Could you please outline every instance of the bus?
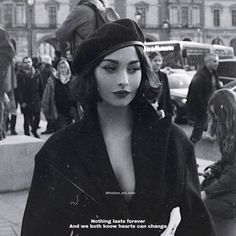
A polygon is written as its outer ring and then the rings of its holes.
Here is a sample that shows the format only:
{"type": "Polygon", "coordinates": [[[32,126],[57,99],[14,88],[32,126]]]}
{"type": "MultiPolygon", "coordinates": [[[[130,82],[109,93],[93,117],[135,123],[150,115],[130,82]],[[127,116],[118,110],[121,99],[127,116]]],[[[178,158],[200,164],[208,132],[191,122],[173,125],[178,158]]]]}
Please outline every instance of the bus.
{"type": "Polygon", "coordinates": [[[221,58],[233,58],[233,48],[225,46],[219,45],[214,45],[195,42],[187,41],[171,41],[165,41],[145,42],[145,51],[148,53],[152,51],[159,51],[163,58],[163,63],[162,68],[169,67],[175,69],[183,69],[189,71],[195,71],[199,69],[204,63],[204,56],[209,53],[216,53],[221,58]]]}
{"type": "Polygon", "coordinates": [[[212,52],[220,56],[218,57],[221,59],[227,59],[234,58],[234,51],[233,47],[221,45],[214,44],[210,46],[212,46],[212,52]]]}

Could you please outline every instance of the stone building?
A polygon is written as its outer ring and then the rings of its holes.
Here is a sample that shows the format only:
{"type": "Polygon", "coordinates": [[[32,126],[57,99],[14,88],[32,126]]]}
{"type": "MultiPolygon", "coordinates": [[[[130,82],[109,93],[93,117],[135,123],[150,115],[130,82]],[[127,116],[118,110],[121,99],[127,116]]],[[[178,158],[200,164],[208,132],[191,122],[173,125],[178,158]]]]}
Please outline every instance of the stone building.
{"type": "Polygon", "coordinates": [[[236,1],[234,0],[226,0],[222,1],[216,0],[205,0],[204,8],[205,10],[205,21],[204,34],[205,42],[225,45],[229,45],[233,47],[234,47],[234,52],[236,52],[236,1]]]}
{"type": "MultiPolygon", "coordinates": [[[[183,40],[230,45],[236,48],[236,0],[143,0],[104,0],[120,14],[121,18],[128,17],[137,21],[143,30],[147,41],[166,40],[183,40]]],[[[57,40],[55,38],[55,31],[65,19],[69,13],[70,10],[79,0],[0,0],[0,26],[6,28],[16,43],[17,49],[17,53],[16,60],[21,60],[23,56],[29,55],[36,56],[44,54],[50,54],[53,58],[55,49],[59,47],[57,40]]]]}

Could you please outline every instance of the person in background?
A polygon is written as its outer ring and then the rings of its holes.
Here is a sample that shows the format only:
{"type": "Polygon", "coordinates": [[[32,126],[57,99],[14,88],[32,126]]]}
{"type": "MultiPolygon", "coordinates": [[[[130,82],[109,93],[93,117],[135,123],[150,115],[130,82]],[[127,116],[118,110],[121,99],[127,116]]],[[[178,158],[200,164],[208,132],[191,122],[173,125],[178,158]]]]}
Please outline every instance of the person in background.
{"type": "Polygon", "coordinates": [[[53,71],[52,60],[50,56],[48,55],[43,55],[39,58],[41,58],[40,63],[41,63],[40,67],[40,71],[42,78],[44,86],[45,87],[47,83],[48,78],[52,75],[53,71]]]}
{"type": "MultiPolygon", "coordinates": [[[[158,99],[157,98],[158,105],[157,109],[159,110],[163,110],[165,114],[171,114],[172,116],[172,110],[170,94],[169,84],[167,76],[165,73],[160,71],[163,61],[162,57],[160,53],[155,51],[156,52],[151,52],[148,54],[152,67],[152,68],[156,75],[158,83],[160,82],[161,84],[162,90],[161,88],[161,93],[158,99]]],[[[155,80],[154,83],[156,83],[155,80]]]]}
{"type": "Polygon", "coordinates": [[[67,126],[72,123],[75,118],[73,114],[76,114],[76,102],[72,98],[70,87],[71,76],[71,72],[70,67],[67,61],[63,59],[58,64],[56,73],[51,75],[45,88],[42,101],[42,109],[44,114],[47,119],[49,124],[48,133],[52,133],[59,129],[63,128],[67,126]]]}
{"type": "Polygon", "coordinates": [[[204,66],[200,69],[197,72],[194,76],[190,84],[187,97],[186,108],[190,121],[191,119],[194,123],[193,130],[190,139],[194,145],[195,144],[200,141],[201,138],[204,130],[205,132],[207,129],[208,122],[207,107],[209,99],[213,93],[217,90],[222,87],[222,83],[219,80],[216,70],[218,66],[219,57],[215,54],[207,54],[204,58],[204,66]]]}
{"type": "Polygon", "coordinates": [[[15,51],[10,39],[9,35],[6,30],[0,27],[0,140],[1,140],[6,137],[5,136],[5,126],[4,121],[5,123],[4,114],[4,99],[7,88],[8,79],[7,75],[8,71],[8,68],[12,62],[15,54],[15,51]]]}
{"type": "Polygon", "coordinates": [[[74,54],[76,49],[82,41],[88,37],[92,33],[100,26],[106,22],[117,20],[119,16],[113,9],[108,7],[103,0],[80,0],[76,6],[72,10],[66,19],[61,26],[57,29],[56,33],[56,37],[61,44],[61,45],[65,45],[68,41],[70,44],[72,56],[74,54]]]}
{"type": "MultiPolygon", "coordinates": [[[[52,61],[50,56],[48,55],[42,55],[41,58],[41,63],[40,70],[43,82],[44,88],[44,90],[48,81],[49,77],[51,77],[53,73],[53,71],[55,71],[54,67],[52,65],[52,61]]],[[[54,123],[53,119],[45,117],[47,121],[47,123],[46,130],[40,133],[43,134],[50,134],[54,132],[55,132],[54,123]]]]}
{"type": "Polygon", "coordinates": [[[59,62],[63,57],[62,56],[62,51],[58,49],[56,50],[55,51],[55,56],[53,61],[52,64],[55,69],[57,69],[57,66],[59,62]]]}
{"type": "Polygon", "coordinates": [[[73,57],[70,50],[66,50],[65,57],[70,66],[71,72],[73,76],[74,74],[72,66],[73,57]]]}
{"type": "Polygon", "coordinates": [[[14,63],[12,62],[8,69],[8,71],[7,75],[8,79],[7,94],[9,98],[9,107],[6,122],[6,131],[10,130],[10,134],[12,135],[16,135],[18,134],[16,131],[15,126],[16,128],[17,114],[17,97],[16,99],[17,93],[17,82],[14,67],[14,63]]]}
{"type": "Polygon", "coordinates": [[[32,59],[28,56],[23,58],[23,70],[18,71],[17,75],[18,93],[18,97],[21,108],[24,118],[24,134],[29,136],[30,132],[29,128],[31,125],[31,131],[33,135],[37,138],[39,138],[37,131],[38,126],[40,122],[41,101],[43,93],[43,83],[41,75],[39,70],[34,68],[32,64],[32,59]]]}
{"type": "Polygon", "coordinates": [[[221,159],[217,161],[212,165],[206,168],[204,174],[205,178],[202,184],[202,198],[205,202],[209,210],[213,217],[217,231],[217,236],[231,236],[235,235],[236,201],[236,99],[235,94],[233,91],[226,89],[220,89],[213,94],[209,101],[208,108],[210,120],[210,135],[215,136],[221,153],[221,159]]]}
{"type": "Polygon", "coordinates": [[[31,61],[32,59],[32,64],[35,69],[40,69],[41,64],[40,59],[39,57],[32,57],[31,61]]]}
{"type": "Polygon", "coordinates": [[[63,129],[51,136],[36,156],[34,173],[32,183],[27,202],[22,225],[22,236],[55,235],[59,236],[70,235],[96,236],[119,235],[125,236],[142,235],[148,236],[161,235],[170,235],[167,231],[176,236],[211,236],[215,235],[208,212],[201,199],[199,182],[193,145],[181,129],[176,125],[172,123],[170,114],[161,119],[145,97],[149,89],[150,76],[154,76],[148,59],[144,52],[144,35],[141,29],[135,21],[128,19],[122,19],[111,23],[104,24],[79,46],[73,62],[78,84],[74,87],[77,97],[82,103],[84,114],[83,119],[63,129]],[[91,219],[98,220],[143,220],[143,225],[156,225],[156,228],[142,229],[121,228],[117,229],[85,229],[70,227],[70,225],[91,224],[91,219]],[[178,219],[173,225],[171,217],[178,219]]]}

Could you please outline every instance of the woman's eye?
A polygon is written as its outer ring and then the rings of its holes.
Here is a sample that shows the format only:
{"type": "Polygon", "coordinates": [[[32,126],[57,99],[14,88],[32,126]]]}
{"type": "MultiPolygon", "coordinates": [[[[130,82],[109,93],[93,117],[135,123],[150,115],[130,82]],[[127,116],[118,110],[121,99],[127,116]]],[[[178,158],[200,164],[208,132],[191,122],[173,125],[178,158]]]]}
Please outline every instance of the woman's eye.
{"type": "Polygon", "coordinates": [[[132,67],[127,70],[131,73],[134,73],[141,70],[140,66],[134,66],[136,67],[132,67]]]}
{"type": "Polygon", "coordinates": [[[114,72],[116,69],[116,67],[112,66],[105,66],[102,68],[108,72],[114,72]]]}

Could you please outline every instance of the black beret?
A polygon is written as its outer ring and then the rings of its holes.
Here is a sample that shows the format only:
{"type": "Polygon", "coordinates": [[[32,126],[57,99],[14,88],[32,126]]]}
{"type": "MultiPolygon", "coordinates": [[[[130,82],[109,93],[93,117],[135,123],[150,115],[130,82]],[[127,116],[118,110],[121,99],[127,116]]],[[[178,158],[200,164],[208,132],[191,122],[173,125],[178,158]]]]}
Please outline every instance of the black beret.
{"type": "Polygon", "coordinates": [[[144,47],[144,39],[145,41],[144,35],[142,31],[136,22],[130,19],[122,19],[109,23],[104,24],[93,33],[85,40],[80,44],[76,50],[72,66],[76,74],[80,73],[86,68],[90,65],[96,62],[97,60],[102,58],[108,54],[118,49],[129,46],[136,45],[144,47]]]}

